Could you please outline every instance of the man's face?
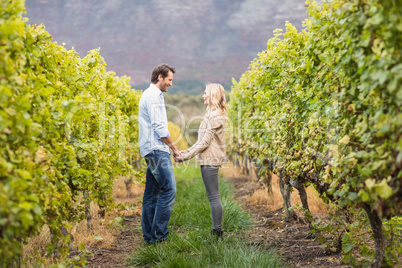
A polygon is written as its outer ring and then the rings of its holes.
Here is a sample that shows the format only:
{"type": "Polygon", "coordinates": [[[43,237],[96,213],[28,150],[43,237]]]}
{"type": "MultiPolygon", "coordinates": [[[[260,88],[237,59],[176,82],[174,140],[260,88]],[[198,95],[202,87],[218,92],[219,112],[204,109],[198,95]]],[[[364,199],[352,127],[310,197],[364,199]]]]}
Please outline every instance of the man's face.
{"type": "Polygon", "coordinates": [[[173,73],[170,71],[169,70],[168,76],[164,78],[162,78],[162,75],[159,75],[159,79],[158,84],[159,84],[159,88],[162,92],[166,92],[168,91],[168,87],[172,86],[173,77],[173,73]]]}

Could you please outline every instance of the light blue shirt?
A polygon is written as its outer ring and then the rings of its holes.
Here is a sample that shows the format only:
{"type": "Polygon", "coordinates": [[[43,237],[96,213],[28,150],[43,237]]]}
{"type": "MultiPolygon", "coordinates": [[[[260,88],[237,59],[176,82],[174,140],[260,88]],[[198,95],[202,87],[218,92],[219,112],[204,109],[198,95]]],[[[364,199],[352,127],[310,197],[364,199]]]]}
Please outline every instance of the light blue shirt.
{"type": "Polygon", "coordinates": [[[144,91],[140,99],[139,106],[139,145],[141,156],[145,156],[154,150],[160,150],[170,154],[170,148],[160,139],[163,138],[170,137],[170,134],[168,130],[168,124],[165,105],[162,91],[154,84],[151,83],[149,88],[144,91]]]}

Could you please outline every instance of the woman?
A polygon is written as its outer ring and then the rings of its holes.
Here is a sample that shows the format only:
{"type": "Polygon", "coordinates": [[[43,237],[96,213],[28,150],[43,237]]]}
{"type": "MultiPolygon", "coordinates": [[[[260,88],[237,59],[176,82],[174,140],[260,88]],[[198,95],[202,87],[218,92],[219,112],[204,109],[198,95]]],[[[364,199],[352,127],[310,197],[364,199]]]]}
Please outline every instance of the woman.
{"type": "Polygon", "coordinates": [[[225,157],[225,135],[224,130],[226,118],[227,110],[225,91],[222,85],[218,84],[207,84],[203,96],[204,104],[207,105],[206,113],[198,131],[198,140],[192,147],[182,152],[182,155],[178,157],[178,161],[186,161],[198,155],[198,163],[201,168],[201,172],[208,198],[210,202],[212,221],[212,234],[222,239],[222,217],[223,211],[220,199],[218,177],[218,171],[225,157]]]}

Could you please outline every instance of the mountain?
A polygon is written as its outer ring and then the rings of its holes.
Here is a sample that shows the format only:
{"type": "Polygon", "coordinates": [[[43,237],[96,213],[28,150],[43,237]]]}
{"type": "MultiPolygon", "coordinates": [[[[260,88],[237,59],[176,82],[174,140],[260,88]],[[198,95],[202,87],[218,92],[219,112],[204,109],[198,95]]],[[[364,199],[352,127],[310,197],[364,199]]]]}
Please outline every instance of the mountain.
{"type": "Polygon", "coordinates": [[[285,21],[289,21],[300,30],[303,21],[306,17],[304,0],[206,0],[202,1],[182,0],[26,0],[26,16],[33,25],[43,23],[58,44],[64,43],[67,49],[73,48],[83,56],[90,50],[99,47],[108,65],[107,69],[115,71],[119,76],[126,75],[131,76],[131,85],[142,90],[149,83],[151,70],[160,63],[168,63],[176,68],[175,80],[185,93],[185,87],[193,85],[197,88],[196,92],[201,93],[205,82],[219,82],[229,86],[232,77],[237,79],[246,71],[251,60],[257,57],[257,53],[266,49],[266,41],[273,36],[273,29],[285,27],[285,21]]]}

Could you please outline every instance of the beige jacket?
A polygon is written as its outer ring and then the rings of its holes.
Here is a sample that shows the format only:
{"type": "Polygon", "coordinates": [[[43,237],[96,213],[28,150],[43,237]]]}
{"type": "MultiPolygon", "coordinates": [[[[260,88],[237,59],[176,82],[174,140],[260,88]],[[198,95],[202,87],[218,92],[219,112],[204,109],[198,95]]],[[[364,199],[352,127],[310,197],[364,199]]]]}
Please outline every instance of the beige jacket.
{"type": "Polygon", "coordinates": [[[225,142],[225,134],[224,127],[225,129],[226,116],[222,115],[217,111],[213,111],[208,115],[204,116],[204,119],[201,124],[198,133],[198,140],[193,146],[188,149],[184,151],[184,153],[181,157],[184,161],[188,160],[192,158],[198,154],[198,165],[207,165],[220,166],[225,158],[226,145],[225,142]]]}

